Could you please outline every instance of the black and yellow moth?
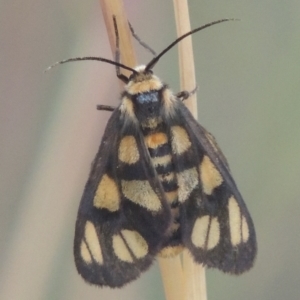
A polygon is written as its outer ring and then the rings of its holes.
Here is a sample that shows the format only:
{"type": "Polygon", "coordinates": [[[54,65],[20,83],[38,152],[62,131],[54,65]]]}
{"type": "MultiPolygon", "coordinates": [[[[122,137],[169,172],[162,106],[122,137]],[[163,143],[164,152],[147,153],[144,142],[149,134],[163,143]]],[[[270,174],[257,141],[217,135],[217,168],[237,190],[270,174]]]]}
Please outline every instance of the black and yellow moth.
{"type": "Polygon", "coordinates": [[[115,61],[92,57],[70,59],[60,63],[76,60],[98,60],[114,64],[117,68],[117,75],[125,84],[120,104],[113,112],[107,124],[99,150],[93,162],[89,178],[80,203],[76,225],[74,245],[74,253],[77,270],[87,282],[101,286],[120,287],[136,278],[152,264],[156,256],[168,257],[179,254],[184,248],[188,249],[195,261],[211,268],[217,268],[227,273],[238,274],[245,272],[252,267],[256,254],[256,240],[253,222],[233,179],[227,162],[213,136],[196,121],[182,102],[190,93],[184,92],[174,95],[167,85],[152,73],[152,69],[161,56],[185,37],[208,26],[229,20],[223,19],[200,27],[180,37],[147,64],[133,69],[121,64],[118,60],[118,52],[115,61]],[[132,71],[129,79],[120,73],[120,67],[132,71]]]}

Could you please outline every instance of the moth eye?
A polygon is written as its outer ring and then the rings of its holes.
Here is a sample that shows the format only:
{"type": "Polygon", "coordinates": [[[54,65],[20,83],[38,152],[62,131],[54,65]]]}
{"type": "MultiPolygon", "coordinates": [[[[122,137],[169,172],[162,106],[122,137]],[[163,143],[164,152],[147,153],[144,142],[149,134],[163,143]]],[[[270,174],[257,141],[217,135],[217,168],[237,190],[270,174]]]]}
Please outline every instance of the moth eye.
{"type": "Polygon", "coordinates": [[[154,91],[151,92],[138,94],[136,97],[136,99],[139,104],[150,103],[155,103],[159,101],[158,92],[154,91]]]}

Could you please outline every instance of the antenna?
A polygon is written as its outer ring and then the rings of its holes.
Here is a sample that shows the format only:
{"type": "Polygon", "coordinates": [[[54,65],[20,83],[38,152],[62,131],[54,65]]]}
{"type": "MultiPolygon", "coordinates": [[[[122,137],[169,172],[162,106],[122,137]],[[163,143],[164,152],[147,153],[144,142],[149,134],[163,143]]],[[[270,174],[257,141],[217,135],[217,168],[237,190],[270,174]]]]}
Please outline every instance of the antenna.
{"type": "Polygon", "coordinates": [[[115,61],[100,57],[75,57],[77,58],[72,58],[57,62],[46,69],[45,72],[49,71],[51,69],[60,64],[63,64],[69,62],[75,61],[92,60],[100,61],[108,63],[125,69],[137,74],[138,72],[135,70],[134,69],[122,64],[115,61]]]}
{"type": "Polygon", "coordinates": [[[160,53],[151,60],[147,65],[145,69],[145,71],[152,69],[161,57],[173,47],[186,37],[190,35],[206,28],[214,25],[217,24],[228,21],[235,21],[239,19],[221,19],[201,26],[185,34],[178,38],[167,47],[160,53]]]}
{"type": "Polygon", "coordinates": [[[138,74],[138,72],[132,68],[129,67],[121,63],[120,62],[119,38],[119,35],[117,25],[116,18],[117,17],[113,16],[113,20],[116,38],[116,44],[115,61],[108,59],[100,57],[80,57],[72,58],[57,62],[46,69],[45,72],[49,71],[51,69],[56,66],[60,64],[63,64],[69,62],[78,61],[89,60],[93,60],[105,62],[113,65],[116,66],[116,71],[117,77],[121,80],[126,84],[127,84],[129,80],[125,75],[121,74],[120,69],[121,68],[128,70],[134,73],[134,74],[138,74]]]}
{"type": "MultiPolygon", "coordinates": [[[[138,74],[138,71],[119,62],[120,58],[119,47],[119,39],[117,25],[115,15],[113,18],[115,30],[116,38],[116,61],[100,57],[95,57],[91,56],[87,57],[80,57],[72,58],[57,62],[46,69],[45,72],[49,71],[51,69],[57,65],[75,61],[94,60],[104,62],[116,66],[117,73],[117,77],[127,84],[128,78],[120,73],[119,67],[130,71],[134,74],[138,74]]],[[[240,19],[221,19],[216,21],[202,25],[202,26],[192,30],[178,38],[162,51],[151,60],[146,66],[145,71],[151,70],[162,56],[182,40],[188,36],[199,31],[209,27],[223,22],[230,21],[236,21],[240,19]]],[[[143,44],[139,38],[137,38],[130,24],[129,23],[131,31],[133,35],[139,42],[142,45],[146,48],[151,52],[152,49],[146,45],[143,44]]]]}

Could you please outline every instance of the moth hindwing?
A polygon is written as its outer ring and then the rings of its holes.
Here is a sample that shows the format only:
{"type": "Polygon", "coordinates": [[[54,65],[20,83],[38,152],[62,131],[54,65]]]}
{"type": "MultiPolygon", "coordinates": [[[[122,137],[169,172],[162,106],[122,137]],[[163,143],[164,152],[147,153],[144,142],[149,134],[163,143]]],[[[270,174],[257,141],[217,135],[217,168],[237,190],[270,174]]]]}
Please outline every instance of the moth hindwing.
{"type": "Polygon", "coordinates": [[[174,95],[147,67],[139,67],[131,76],[121,97],[121,103],[114,111],[107,125],[99,150],[93,163],[91,172],[82,197],[77,217],[74,248],[75,260],[78,271],[86,281],[101,286],[120,287],[136,278],[149,267],[157,255],[165,257],[179,254],[184,247],[188,249],[196,262],[230,273],[240,274],[252,267],[256,253],[256,239],[252,220],[232,177],[226,160],[211,134],[198,124],[179,98],[174,95]]]}

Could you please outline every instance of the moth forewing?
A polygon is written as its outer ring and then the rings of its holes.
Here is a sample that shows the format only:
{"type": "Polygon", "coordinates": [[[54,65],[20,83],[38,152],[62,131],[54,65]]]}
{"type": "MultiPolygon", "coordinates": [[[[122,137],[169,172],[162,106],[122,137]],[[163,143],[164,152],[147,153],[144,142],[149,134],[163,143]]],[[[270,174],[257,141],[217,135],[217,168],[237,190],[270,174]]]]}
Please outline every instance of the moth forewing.
{"type": "Polygon", "coordinates": [[[238,274],[250,269],[253,265],[257,250],[255,232],[253,222],[243,200],[229,171],[228,164],[221,151],[217,146],[211,134],[207,137],[207,131],[195,121],[190,113],[185,107],[181,107],[179,114],[184,121],[183,127],[186,131],[191,139],[192,149],[187,152],[176,158],[182,165],[186,165],[191,154],[198,169],[199,185],[195,186],[191,193],[190,197],[181,206],[182,225],[183,241],[192,253],[197,262],[202,263],[207,266],[218,268],[226,272],[238,274]]]}
{"type": "Polygon", "coordinates": [[[137,123],[128,113],[131,109],[127,98],[113,113],[107,125],[101,145],[92,166],[90,177],[86,185],[79,209],[76,226],[74,248],[75,261],[78,271],[88,282],[99,285],[107,285],[113,287],[119,287],[138,277],[140,273],[149,267],[159,250],[170,222],[171,215],[159,180],[152,165],[144,140],[137,123]],[[123,105],[127,105],[125,110],[123,105]]]}

